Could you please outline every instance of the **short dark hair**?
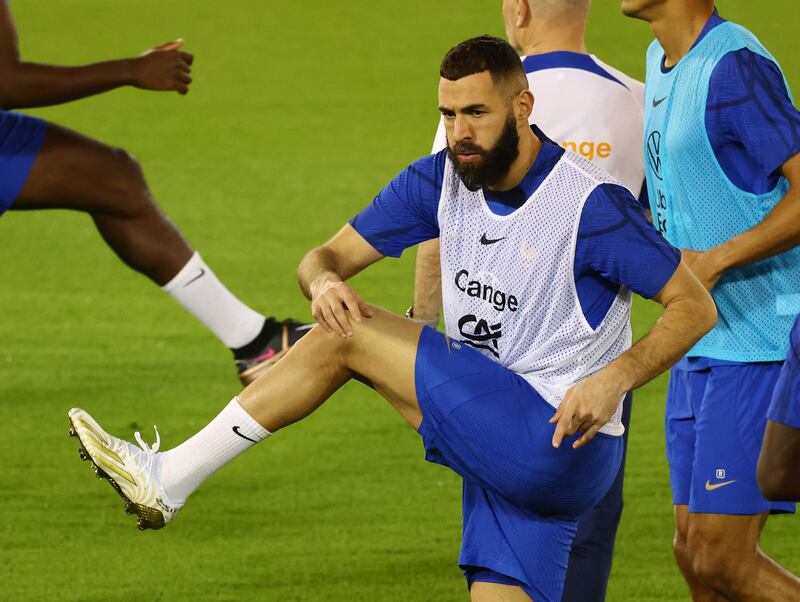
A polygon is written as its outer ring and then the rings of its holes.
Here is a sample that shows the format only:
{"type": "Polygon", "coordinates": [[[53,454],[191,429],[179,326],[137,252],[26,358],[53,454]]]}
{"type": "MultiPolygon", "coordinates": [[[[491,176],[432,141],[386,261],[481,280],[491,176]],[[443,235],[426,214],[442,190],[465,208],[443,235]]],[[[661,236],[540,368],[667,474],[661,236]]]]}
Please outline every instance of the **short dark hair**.
{"type": "Polygon", "coordinates": [[[443,60],[440,67],[440,76],[453,82],[470,75],[488,71],[495,83],[506,83],[515,81],[520,87],[515,93],[527,88],[527,78],[520,59],[513,47],[503,39],[487,35],[483,35],[462,42],[448,51],[443,60]]]}

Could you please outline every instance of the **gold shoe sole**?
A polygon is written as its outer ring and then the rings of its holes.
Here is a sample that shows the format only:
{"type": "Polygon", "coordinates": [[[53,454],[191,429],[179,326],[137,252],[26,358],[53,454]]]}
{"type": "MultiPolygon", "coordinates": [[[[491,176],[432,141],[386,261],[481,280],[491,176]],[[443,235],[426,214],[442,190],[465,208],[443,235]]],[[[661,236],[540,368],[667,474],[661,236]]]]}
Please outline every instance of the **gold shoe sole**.
{"type": "Polygon", "coordinates": [[[69,436],[78,438],[79,446],[79,454],[82,461],[90,461],[93,469],[97,478],[106,480],[125,502],[125,510],[127,514],[137,514],[137,526],[139,530],[152,529],[156,530],[163,528],[166,524],[162,513],[157,509],[135,503],[128,498],[113,478],[99,466],[95,462],[91,455],[85,447],[70,416],[69,420],[70,424],[69,436]]]}

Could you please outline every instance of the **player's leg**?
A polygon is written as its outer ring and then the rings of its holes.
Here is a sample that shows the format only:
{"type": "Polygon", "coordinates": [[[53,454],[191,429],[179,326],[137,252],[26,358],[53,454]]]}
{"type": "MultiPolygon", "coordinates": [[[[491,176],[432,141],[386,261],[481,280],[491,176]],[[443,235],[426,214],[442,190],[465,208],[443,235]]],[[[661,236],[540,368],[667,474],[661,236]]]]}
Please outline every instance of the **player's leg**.
{"type": "Polygon", "coordinates": [[[101,235],[123,262],[161,286],[169,282],[189,260],[193,252],[180,233],[157,206],[148,188],[138,162],[123,150],[110,147],[85,136],[50,123],[46,136],[23,188],[12,208],[16,210],[45,209],[57,208],[84,211],[91,215],[101,235]]]}
{"type": "MultiPolygon", "coordinates": [[[[768,514],[746,516],[690,513],[688,542],[692,560],[692,571],[704,586],[712,588],[720,594],[719,600],[746,600],[750,602],[768,602],[778,600],[800,600],[800,580],[762,552],[758,546],[759,537],[768,514]]],[[[699,598],[704,600],[713,598],[699,598]]]]}
{"type": "Polygon", "coordinates": [[[768,402],[781,368],[781,362],[768,363],[710,367],[709,373],[696,424],[696,447],[689,505],[686,549],[692,574],[703,587],[710,588],[731,600],[765,600],[800,599],[800,581],[761,552],[757,544],[766,515],[771,511],[794,512],[794,504],[767,501],[760,493],[756,478],[756,466],[765,426],[768,402]]]}
{"type": "Polygon", "coordinates": [[[268,431],[275,432],[309,415],[350,378],[356,377],[368,384],[386,399],[412,427],[419,428],[422,417],[415,390],[415,364],[421,325],[376,307],[373,317],[353,324],[353,336],[344,338],[327,333],[316,327],[293,348],[280,363],[280,370],[272,370],[244,390],[238,397],[243,408],[268,431]]]}
{"type": "Polygon", "coordinates": [[[623,459],[616,478],[611,488],[599,503],[585,516],[579,521],[577,531],[572,544],[562,598],[562,602],[603,602],[606,597],[607,586],[613,558],[615,539],[623,508],[623,491],[625,462],[632,405],[632,394],[629,393],[624,400],[622,422],[625,428],[623,448],[623,459]]]}
{"type": "Polygon", "coordinates": [[[798,316],[792,328],[788,353],[775,387],[767,414],[768,420],[757,469],[758,482],[762,493],[770,500],[800,500],[800,316],[798,316]]]}
{"type": "Polygon", "coordinates": [[[101,470],[140,516],[140,525],[160,527],[173,516],[193,491],[214,472],[253,445],[273,433],[309,415],[349,379],[355,377],[367,382],[385,397],[412,426],[418,427],[422,419],[416,397],[414,376],[416,352],[421,325],[375,307],[373,317],[353,326],[353,337],[343,338],[326,332],[320,327],[314,328],[277,364],[230,402],[205,428],[177,447],[158,455],[137,450],[134,446],[107,434],[82,410],[75,409],[70,412],[71,426],[80,439],[83,453],[101,470]],[[128,475],[140,476],[129,480],[128,475]]]}
{"type": "Polygon", "coordinates": [[[673,544],[673,548],[676,561],[689,588],[693,602],[726,602],[726,598],[711,588],[702,584],[694,572],[692,557],[689,552],[688,542],[689,532],[689,518],[688,505],[674,505],[674,515],[676,527],[673,544]]]}
{"type": "Polygon", "coordinates": [[[532,602],[532,598],[527,595],[521,587],[496,583],[484,582],[474,582],[470,589],[471,602],[532,602]]]}
{"type": "Polygon", "coordinates": [[[160,286],[215,334],[233,352],[243,383],[251,382],[260,372],[271,364],[305,333],[300,324],[290,321],[280,323],[251,309],[232,294],[188,244],[175,226],[155,203],[138,162],[124,150],[113,148],[75,132],[53,124],[48,124],[46,134],[23,186],[11,208],[17,210],[60,208],[82,211],[91,215],[102,237],[122,261],[160,286]]]}
{"type": "Polygon", "coordinates": [[[758,481],[761,491],[769,500],[800,500],[800,429],[771,420],[768,421],[757,470],[758,481]]]}

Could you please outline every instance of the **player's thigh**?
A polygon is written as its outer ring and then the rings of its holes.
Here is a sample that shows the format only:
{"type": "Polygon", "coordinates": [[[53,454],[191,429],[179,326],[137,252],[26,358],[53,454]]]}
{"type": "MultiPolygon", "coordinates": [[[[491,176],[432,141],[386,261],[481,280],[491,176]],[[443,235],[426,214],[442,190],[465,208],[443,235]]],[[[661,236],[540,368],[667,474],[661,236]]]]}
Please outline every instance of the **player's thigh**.
{"type": "MultiPolygon", "coordinates": [[[[422,326],[418,323],[374,306],[372,310],[373,316],[353,325],[353,336],[346,346],[349,368],[391,403],[415,429],[419,427],[421,420],[415,385],[415,374],[418,347],[422,326]]],[[[325,336],[337,336],[326,332],[325,336]]]]}
{"type": "Polygon", "coordinates": [[[759,538],[769,514],[765,513],[749,515],[713,514],[689,512],[688,517],[688,544],[693,556],[704,553],[735,560],[753,557],[758,544],[759,538]]]}
{"type": "Polygon", "coordinates": [[[530,602],[533,600],[520,587],[502,584],[487,582],[474,582],[470,588],[471,602],[530,602]]]}
{"type": "Polygon", "coordinates": [[[146,188],[139,166],[133,158],[124,151],[107,145],[69,129],[49,123],[46,135],[25,183],[13,207],[18,210],[59,208],[124,215],[136,210],[130,202],[132,195],[140,195],[146,188]]]}

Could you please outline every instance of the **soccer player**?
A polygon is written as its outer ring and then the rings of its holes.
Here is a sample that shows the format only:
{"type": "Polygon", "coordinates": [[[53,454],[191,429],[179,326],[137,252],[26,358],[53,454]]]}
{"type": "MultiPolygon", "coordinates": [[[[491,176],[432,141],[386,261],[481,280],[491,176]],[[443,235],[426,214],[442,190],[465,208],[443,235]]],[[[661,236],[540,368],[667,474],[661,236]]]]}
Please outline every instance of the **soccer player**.
{"type": "MultiPolygon", "coordinates": [[[[535,101],[530,120],[551,138],[563,146],[586,157],[625,185],[647,207],[641,139],[643,135],[643,99],[644,85],[588,54],[584,34],[591,0],[504,0],[503,14],[507,38],[521,56],[530,87],[535,93],[535,101]]],[[[625,452],[616,481],[605,497],[580,522],[572,546],[562,602],[602,602],[605,597],[613,556],[615,538],[623,507],[623,487],[625,456],[625,452]]],[[[433,325],[438,324],[441,295],[438,240],[420,244],[417,254],[414,301],[409,313],[414,318],[433,325]]],[[[606,301],[590,307],[584,295],[596,295],[595,286],[604,287],[600,281],[583,281],[587,288],[577,291],[591,324],[599,323],[605,312],[605,305],[612,301],[617,290],[609,288],[604,291],[606,301]]],[[[440,122],[433,148],[436,153],[447,146],[444,122],[440,122]]],[[[630,394],[624,401],[623,423],[626,428],[624,439],[626,449],[632,402],[630,394]]]]}
{"type": "Polygon", "coordinates": [[[587,160],[552,143],[527,123],[534,102],[521,63],[510,44],[486,35],[461,43],[446,54],[440,69],[439,104],[446,121],[448,149],[420,159],[398,175],[372,202],[326,244],[307,253],[297,273],[319,325],[297,343],[284,359],[235,398],[202,431],[174,449],[159,454],[159,440],[151,449],[135,434],[141,448],[107,434],[83,409],[70,410],[71,427],[100,476],[108,479],[139,517],[140,527],[161,527],[173,518],[192,492],[214,471],[272,433],[306,417],[353,377],[366,383],[383,396],[422,437],[428,460],[448,466],[467,481],[464,498],[465,528],[460,564],[467,575],[473,600],[559,602],[576,520],[602,497],[616,477],[622,453],[621,403],[625,394],[667,368],[713,325],[716,314],[710,297],[670,245],[649,224],[630,193],[587,160]],[[447,335],[365,303],[345,280],[387,255],[398,256],[405,247],[440,236],[447,335]],[[601,324],[592,328],[575,294],[574,260],[585,264],[581,273],[614,281],[617,293],[601,324]],[[630,289],[664,304],[664,316],[642,340],[630,348],[630,289]],[[581,237],[579,223],[587,219],[604,224],[592,237],[581,237]],[[510,214],[499,208],[513,201],[518,208],[510,214]]]}
{"type": "Polygon", "coordinates": [[[61,104],[128,85],[149,90],[188,92],[193,55],[180,49],[181,41],[166,44],[135,58],[102,62],[79,67],[63,67],[22,62],[18,51],[16,30],[8,5],[0,1],[0,108],[0,142],[0,215],[8,210],[71,209],[89,213],[104,240],[125,264],[151,279],[214,333],[232,352],[239,377],[245,385],[274,363],[306,331],[304,326],[290,319],[281,322],[258,313],[237,299],[221,282],[158,207],[149,190],[138,162],[123,150],[113,148],[52,123],[6,110],[61,104]]]}
{"type": "Polygon", "coordinates": [[[711,0],[622,0],[623,13],[649,22],[656,38],[648,50],[645,101],[645,166],[654,223],[671,243],[684,249],[683,258],[712,294],[720,314],[717,326],[672,369],[666,404],[666,438],[676,524],[675,556],[695,600],[800,600],[800,581],[758,549],[759,534],[770,512],[794,511],[792,504],[768,502],[760,493],[756,477],[757,460],[765,428],[768,404],[786,354],[792,320],[800,310],[800,120],[777,62],[749,31],[718,16],[711,0]]]}
{"type": "Polygon", "coordinates": [[[766,498],[770,500],[787,500],[800,501],[800,315],[797,316],[791,332],[789,350],[774,390],[767,416],[767,424],[757,469],[759,487],[766,498]]]}

